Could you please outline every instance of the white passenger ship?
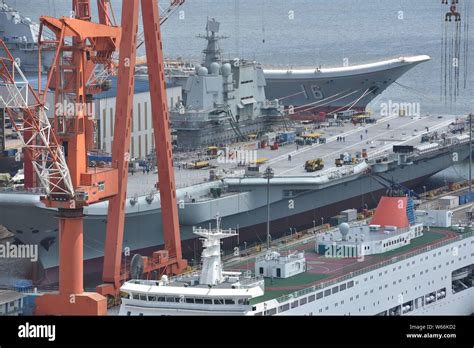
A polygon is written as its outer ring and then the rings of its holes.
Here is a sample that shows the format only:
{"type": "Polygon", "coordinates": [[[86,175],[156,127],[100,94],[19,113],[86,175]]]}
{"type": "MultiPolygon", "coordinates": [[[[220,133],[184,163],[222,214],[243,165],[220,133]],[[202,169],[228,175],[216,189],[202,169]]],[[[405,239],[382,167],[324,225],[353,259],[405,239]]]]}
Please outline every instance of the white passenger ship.
{"type": "Polygon", "coordinates": [[[195,233],[204,238],[204,247],[201,272],[169,279],[165,275],[160,281],[134,280],[125,283],[121,289],[125,295],[120,310],[121,315],[388,315],[468,315],[474,313],[474,263],[474,237],[472,231],[460,233],[448,228],[428,228],[416,221],[414,208],[409,197],[383,197],[370,224],[360,222],[351,226],[343,224],[338,228],[315,237],[316,244],[302,243],[292,252],[287,249],[287,255],[282,256],[283,250],[267,252],[244,262],[256,271],[257,277],[251,277],[247,268],[246,272],[223,272],[220,254],[220,239],[236,235],[235,231],[222,231],[218,225],[216,230],[196,229],[195,233]],[[343,257],[344,253],[351,256],[343,257]]]}
{"type": "Polygon", "coordinates": [[[204,249],[202,256],[202,271],[184,275],[168,280],[167,276],[162,276],[161,281],[139,280],[128,281],[122,286],[121,292],[128,294],[122,300],[120,315],[237,315],[247,314],[250,300],[262,296],[264,292],[264,282],[262,277],[252,277],[250,272],[223,272],[220,243],[222,239],[238,235],[235,230],[221,230],[218,218],[216,229],[205,229],[201,228],[195,229],[194,233],[202,238],[204,249]]]}

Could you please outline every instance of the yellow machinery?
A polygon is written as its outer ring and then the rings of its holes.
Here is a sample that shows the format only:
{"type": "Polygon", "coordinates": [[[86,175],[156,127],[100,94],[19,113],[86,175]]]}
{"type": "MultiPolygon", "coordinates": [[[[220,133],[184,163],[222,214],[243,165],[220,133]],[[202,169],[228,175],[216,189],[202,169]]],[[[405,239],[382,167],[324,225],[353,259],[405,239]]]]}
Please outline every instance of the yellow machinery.
{"type": "Polygon", "coordinates": [[[308,172],[312,172],[316,171],[321,170],[324,168],[324,162],[322,158],[317,158],[319,159],[310,160],[306,161],[305,166],[305,170],[308,172]]]}
{"type": "Polygon", "coordinates": [[[188,164],[188,168],[193,169],[201,169],[206,168],[210,166],[209,162],[205,161],[201,161],[199,162],[194,162],[190,164],[188,164]]]}

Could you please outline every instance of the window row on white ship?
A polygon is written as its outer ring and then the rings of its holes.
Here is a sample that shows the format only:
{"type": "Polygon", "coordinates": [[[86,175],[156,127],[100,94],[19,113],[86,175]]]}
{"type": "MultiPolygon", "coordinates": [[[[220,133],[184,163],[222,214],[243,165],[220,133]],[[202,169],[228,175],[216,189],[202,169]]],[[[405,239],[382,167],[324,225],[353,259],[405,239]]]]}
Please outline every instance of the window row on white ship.
{"type": "MultiPolygon", "coordinates": [[[[278,313],[284,312],[290,309],[293,309],[301,305],[301,306],[314,301],[328,296],[332,294],[338,293],[339,291],[343,291],[354,286],[354,281],[350,281],[342,284],[311,295],[307,297],[302,298],[282,305],[278,307],[278,313]]],[[[277,307],[274,307],[263,312],[259,312],[255,313],[256,316],[269,315],[273,315],[277,313],[277,307]]]]}
{"type": "MultiPolygon", "coordinates": [[[[258,316],[265,315],[271,315],[276,314],[276,310],[278,309],[278,314],[305,304],[341,291],[359,284],[359,281],[355,281],[351,281],[329,289],[324,290],[314,295],[310,295],[309,297],[304,297],[286,304],[261,312],[254,313],[258,316]]],[[[445,249],[445,253],[450,253],[457,254],[458,250],[463,246],[466,247],[468,244],[465,243],[445,249]]],[[[402,265],[398,265],[398,267],[393,267],[392,271],[394,272],[402,269],[402,265]]],[[[406,263],[406,267],[409,267],[415,264],[415,260],[406,263]]],[[[399,279],[392,282],[394,286],[398,283],[402,283],[402,279],[399,279]]],[[[443,266],[441,264],[433,266],[433,270],[439,269],[443,266]]],[[[432,254],[433,257],[439,256],[443,253],[440,251],[432,254]]],[[[429,260],[428,256],[420,258],[420,263],[424,260],[429,260]]],[[[420,276],[429,272],[428,269],[420,272],[420,276]]],[[[467,256],[457,258],[457,261],[462,261],[463,259],[467,259],[467,256]]],[[[447,267],[449,263],[453,264],[456,260],[454,259],[449,262],[445,262],[447,267]]],[[[369,279],[369,277],[365,277],[364,280],[366,283],[369,279]]],[[[364,294],[366,297],[369,293],[369,291],[365,291],[364,294]]],[[[318,313],[322,313],[325,309],[321,308],[318,313]]],[[[388,288],[389,284],[385,284],[383,288],[388,288]]],[[[375,277],[370,274],[370,281],[375,277]]],[[[385,270],[383,274],[387,274],[389,270],[385,270]]],[[[415,274],[412,273],[411,278],[415,278],[415,274]]],[[[359,299],[359,295],[356,294],[355,299],[359,299]]],[[[382,272],[379,272],[378,277],[382,276],[382,272]]],[[[350,296],[351,303],[354,299],[354,298],[350,296]]],[[[379,286],[379,291],[382,290],[382,286],[379,286]]],[[[374,290],[371,288],[370,293],[372,294],[374,290]]],[[[428,282],[428,286],[430,286],[432,282],[428,282]]],[[[407,281],[411,277],[407,276],[407,281]]],[[[330,310],[327,306],[325,310],[330,310]]],[[[470,244],[474,244],[473,240],[470,244]]],[[[336,303],[334,307],[337,307],[336,303]]],[[[365,308],[361,309],[365,311],[365,308]]],[[[343,304],[343,300],[341,304],[343,304]]]]}
{"type": "Polygon", "coordinates": [[[388,242],[383,244],[383,247],[385,247],[398,244],[405,243],[405,245],[408,241],[408,239],[403,238],[405,237],[401,237],[395,240],[388,241],[388,242]]]}
{"type": "Polygon", "coordinates": [[[132,293],[132,299],[144,301],[158,302],[179,303],[195,304],[216,305],[233,305],[237,304],[242,305],[248,305],[249,301],[246,299],[240,299],[208,298],[182,297],[157,296],[142,294],[132,293]]]}
{"type": "MultiPolygon", "coordinates": [[[[378,316],[396,316],[410,312],[433,303],[446,297],[446,288],[443,288],[436,291],[431,292],[425,295],[412,300],[407,301],[402,304],[376,314],[378,316]]],[[[360,313],[360,307],[359,310],[360,313]]]]}
{"type": "MultiPolygon", "coordinates": [[[[295,301],[291,302],[291,310],[297,307],[324,297],[334,294],[351,287],[355,284],[352,280],[351,282],[342,284],[326,290],[320,292],[314,295],[310,295],[309,297],[305,297],[295,301]]],[[[290,303],[286,304],[278,307],[278,313],[284,312],[290,309],[290,303]]],[[[268,310],[263,313],[258,313],[255,315],[272,315],[271,312],[273,312],[273,308],[268,310]]],[[[368,296],[369,294],[373,294],[374,290],[375,289],[371,289],[364,292],[364,296],[368,296]]],[[[402,279],[392,281],[394,286],[398,283],[402,283],[402,279]]],[[[407,277],[407,281],[411,278],[415,278],[415,274],[411,274],[413,275],[407,277]]],[[[433,271],[437,268],[441,268],[441,264],[433,267],[433,271]]],[[[359,299],[359,295],[355,295],[355,300],[359,299]]],[[[364,281],[367,281],[369,278],[365,276],[364,281]]],[[[430,271],[427,268],[424,272],[427,273],[430,271]]],[[[382,286],[379,286],[379,291],[382,291],[382,286]]],[[[350,297],[351,303],[354,299],[354,297],[350,297]]],[[[385,284],[384,288],[388,288],[388,284],[385,284]]],[[[323,309],[320,309],[319,313],[323,313],[323,309]]],[[[339,306],[338,305],[337,301],[334,306],[335,307],[339,306]]],[[[454,259],[450,262],[454,264],[454,259]]],[[[345,302],[341,301],[341,306],[345,302]]],[[[393,271],[397,270],[393,267],[393,271]]],[[[369,279],[373,279],[372,275],[369,279]]],[[[382,272],[378,274],[381,276],[382,272]]],[[[423,271],[419,274],[422,275],[423,271]]],[[[356,281],[356,285],[359,283],[356,281]]],[[[398,267],[400,270],[401,266],[398,267]]],[[[428,282],[428,287],[430,284],[428,282]]],[[[461,261],[461,258],[458,259],[461,261]]],[[[409,266],[409,263],[406,265],[409,266]]]]}

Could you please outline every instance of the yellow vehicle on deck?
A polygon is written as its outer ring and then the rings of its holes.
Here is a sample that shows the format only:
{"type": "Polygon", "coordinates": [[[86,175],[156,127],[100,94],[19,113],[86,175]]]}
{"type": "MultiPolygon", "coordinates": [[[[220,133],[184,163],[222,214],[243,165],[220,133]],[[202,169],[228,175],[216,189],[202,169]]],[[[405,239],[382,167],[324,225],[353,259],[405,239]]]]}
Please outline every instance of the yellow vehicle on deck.
{"type": "Polygon", "coordinates": [[[324,134],[320,133],[308,133],[304,134],[300,137],[307,138],[318,138],[322,136],[324,134]]]}
{"type": "Polygon", "coordinates": [[[188,168],[193,169],[201,169],[206,168],[210,166],[210,163],[207,161],[202,161],[198,162],[193,162],[188,164],[188,168]]]}
{"type": "Polygon", "coordinates": [[[305,166],[305,170],[308,172],[314,172],[320,170],[322,170],[324,167],[324,162],[322,158],[318,158],[318,159],[306,161],[305,166]]]}
{"type": "Polygon", "coordinates": [[[253,163],[257,166],[259,166],[265,163],[269,160],[269,158],[263,157],[261,158],[259,158],[253,163]]]}

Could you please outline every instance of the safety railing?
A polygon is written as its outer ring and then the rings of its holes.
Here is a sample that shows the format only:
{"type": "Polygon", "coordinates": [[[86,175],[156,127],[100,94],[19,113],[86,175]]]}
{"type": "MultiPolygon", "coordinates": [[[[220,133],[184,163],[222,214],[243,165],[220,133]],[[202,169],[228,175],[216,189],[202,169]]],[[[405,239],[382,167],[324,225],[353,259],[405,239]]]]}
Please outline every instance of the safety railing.
{"type": "Polygon", "coordinates": [[[282,296],[276,299],[280,303],[320,290],[331,286],[346,280],[352,279],[358,276],[374,270],[380,269],[381,268],[426,252],[450,244],[454,241],[461,240],[474,236],[474,232],[467,232],[456,237],[450,238],[424,247],[400,256],[392,257],[391,259],[380,262],[374,265],[368,266],[345,275],[313,286],[308,288],[303,289],[287,295],[282,296]]]}

